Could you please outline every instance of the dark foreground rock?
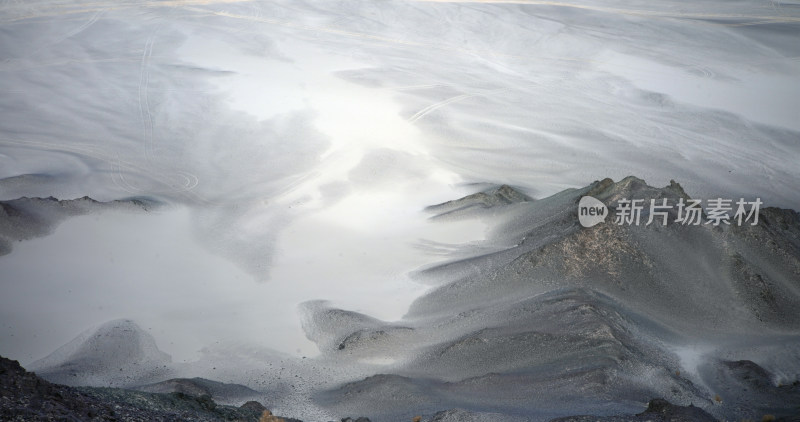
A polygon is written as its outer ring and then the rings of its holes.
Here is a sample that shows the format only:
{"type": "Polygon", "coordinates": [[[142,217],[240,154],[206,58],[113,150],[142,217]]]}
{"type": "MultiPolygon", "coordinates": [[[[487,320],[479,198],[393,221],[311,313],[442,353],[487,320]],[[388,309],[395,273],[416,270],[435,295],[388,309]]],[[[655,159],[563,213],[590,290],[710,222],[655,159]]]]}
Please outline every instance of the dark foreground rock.
{"type": "Polygon", "coordinates": [[[47,420],[70,421],[124,421],[128,422],[173,421],[240,421],[301,422],[295,419],[272,416],[263,406],[255,402],[249,402],[240,407],[218,405],[208,396],[193,396],[182,393],[160,394],[109,388],[79,388],[50,383],[25,370],[15,361],[0,357],[0,421],[36,421],[47,420]]]}

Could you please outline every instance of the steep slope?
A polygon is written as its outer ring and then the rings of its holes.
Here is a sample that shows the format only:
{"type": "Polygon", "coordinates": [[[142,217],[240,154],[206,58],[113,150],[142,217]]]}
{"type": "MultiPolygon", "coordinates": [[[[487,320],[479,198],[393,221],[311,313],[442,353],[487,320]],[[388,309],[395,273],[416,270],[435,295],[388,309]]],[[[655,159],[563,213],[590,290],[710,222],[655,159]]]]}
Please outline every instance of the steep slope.
{"type": "MultiPolygon", "coordinates": [[[[719,418],[761,417],[767,410],[779,416],[796,413],[796,390],[789,386],[800,378],[800,313],[800,219],[795,211],[763,207],[757,225],[676,224],[677,208],[669,210],[667,226],[657,222],[647,225],[650,210],[645,207],[640,224],[616,224],[613,217],[588,229],[578,225],[578,202],[585,194],[599,199],[615,217],[620,199],[667,200],[670,205],[690,198],[676,182],[658,189],[633,176],[616,183],[608,179],[533,202],[522,203],[498,217],[488,242],[515,245],[501,251],[451,262],[419,272],[434,288],[414,303],[402,323],[406,330],[398,334],[395,323],[367,327],[383,336],[359,336],[358,356],[380,358],[395,362],[383,368],[386,374],[352,382],[319,394],[317,400],[343,414],[378,409],[387,420],[409,417],[409,409],[428,411],[451,407],[541,420],[578,414],[612,415],[634,414],[653,398],[664,398],[678,405],[694,404],[719,418]],[[763,385],[757,392],[745,382],[735,382],[738,361],[753,361],[763,385]]],[[[334,332],[316,325],[316,337],[333,344],[364,331],[334,332]]],[[[319,346],[332,359],[344,359],[354,352],[319,346]]]]}

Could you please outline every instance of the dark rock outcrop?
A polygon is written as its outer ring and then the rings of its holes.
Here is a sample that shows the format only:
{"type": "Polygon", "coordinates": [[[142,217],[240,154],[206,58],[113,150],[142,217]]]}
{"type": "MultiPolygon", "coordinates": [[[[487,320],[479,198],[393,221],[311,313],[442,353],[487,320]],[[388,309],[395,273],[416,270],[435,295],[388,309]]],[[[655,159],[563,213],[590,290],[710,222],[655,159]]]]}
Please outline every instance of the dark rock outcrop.
{"type": "Polygon", "coordinates": [[[436,214],[432,218],[436,219],[447,217],[471,216],[480,211],[520,203],[534,201],[531,197],[508,185],[501,185],[501,186],[466,196],[462,198],[427,207],[426,211],[436,214]]]}
{"type": "MultiPolygon", "coordinates": [[[[249,403],[239,408],[235,407],[218,405],[208,396],[194,396],[181,393],[160,394],[108,388],[75,388],[48,382],[25,370],[15,361],[0,357],[0,420],[9,421],[34,421],[49,420],[72,421],[124,421],[128,422],[209,421],[258,421],[266,409],[262,406],[249,403]]],[[[280,418],[287,422],[301,422],[291,418],[280,418]]]]}

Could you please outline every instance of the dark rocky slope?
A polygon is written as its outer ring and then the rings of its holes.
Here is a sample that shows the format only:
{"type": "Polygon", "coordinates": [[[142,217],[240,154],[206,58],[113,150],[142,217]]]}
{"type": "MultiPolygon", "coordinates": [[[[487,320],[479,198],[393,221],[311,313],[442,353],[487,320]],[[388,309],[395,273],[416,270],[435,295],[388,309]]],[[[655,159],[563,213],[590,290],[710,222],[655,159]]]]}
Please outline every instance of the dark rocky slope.
{"type": "MultiPolygon", "coordinates": [[[[761,207],[758,225],[710,225],[686,225],[675,223],[677,209],[670,210],[668,225],[646,224],[648,211],[643,212],[641,225],[618,225],[613,221],[619,199],[666,200],[671,204],[690,198],[676,182],[658,189],[632,176],[615,183],[609,179],[534,201],[494,204],[504,210],[491,216],[496,219],[485,244],[512,245],[419,271],[419,276],[434,287],[412,305],[406,317],[399,323],[378,323],[367,316],[350,319],[349,331],[311,324],[312,339],[331,360],[381,358],[394,363],[372,377],[348,382],[317,395],[318,402],[340,413],[358,413],[377,408],[376,420],[403,420],[415,410],[429,413],[445,407],[537,421],[578,414],[605,416],[636,414],[657,396],[684,407],[691,404],[719,419],[760,419],[765,413],[785,418],[800,413],[797,381],[800,377],[800,219],[796,211],[761,207]],[[578,224],[578,201],[587,194],[609,206],[607,222],[586,229],[578,224]]],[[[329,320],[344,311],[319,307],[306,307],[308,321],[329,320]]]]}
{"type": "MultiPolygon", "coordinates": [[[[111,421],[142,422],[165,421],[257,421],[264,415],[265,407],[255,402],[249,402],[240,407],[218,405],[208,396],[193,396],[180,393],[160,394],[108,388],[79,388],[50,383],[25,370],[15,361],[0,357],[0,421],[42,421],[47,420],[70,421],[111,421]]],[[[286,422],[296,421],[287,417],[286,422]]]]}

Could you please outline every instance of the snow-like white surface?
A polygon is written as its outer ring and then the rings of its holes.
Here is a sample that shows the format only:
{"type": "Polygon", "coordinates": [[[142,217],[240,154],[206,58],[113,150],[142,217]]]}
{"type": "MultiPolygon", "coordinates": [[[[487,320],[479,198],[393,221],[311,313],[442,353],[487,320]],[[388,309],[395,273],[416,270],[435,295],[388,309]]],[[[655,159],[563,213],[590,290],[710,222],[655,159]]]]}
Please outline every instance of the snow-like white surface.
{"type": "Polygon", "coordinates": [[[386,320],[398,319],[424,288],[409,281],[406,272],[439,259],[418,246],[422,238],[449,245],[483,238],[485,226],[480,221],[428,224],[421,208],[474,192],[469,183],[510,183],[539,198],[598,179],[634,174],[659,187],[676,178],[694,197],[761,197],[767,205],[797,208],[800,147],[800,47],[796,41],[799,21],[797,2],[731,1],[584,2],[494,1],[225,1],[219,0],[86,2],[40,1],[0,3],[0,200],[26,196],[82,197],[107,200],[139,195],[154,197],[176,207],[154,215],[108,215],[76,218],[63,224],[53,236],[18,244],[9,256],[0,257],[1,353],[25,361],[41,357],[89,325],[123,316],[149,327],[161,348],[180,361],[193,358],[205,344],[245,339],[293,354],[311,354],[315,348],[302,334],[295,306],[315,298],[386,320]]]}
{"type": "MultiPolygon", "coordinates": [[[[17,244],[12,254],[0,260],[0,269],[4,282],[0,287],[0,314],[2,318],[3,352],[27,362],[44,356],[90,325],[118,318],[129,318],[138,322],[156,338],[158,346],[178,362],[197,359],[199,350],[208,345],[227,342],[255,344],[296,355],[314,356],[318,350],[303,334],[296,309],[299,303],[314,299],[325,298],[342,307],[359,310],[387,320],[399,319],[425,287],[410,282],[403,272],[431,261],[412,244],[415,235],[434,234],[421,228],[414,234],[402,233],[396,237],[406,241],[390,242],[367,233],[351,234],[344,230],[334,234],[321,222],[298,223],[286,228],[284,246],[275,259],[273,281],[261,284],[228,260],[210,252],[196,242],[190,212],[186,208],[145,213],[107,213],[73,218],[60,225],[53,235],[17,244]],[[331,235],[340,240],[332,243],[331,235]]],[[[437,225],[424,223],[436,230],[437,225]]]]}

